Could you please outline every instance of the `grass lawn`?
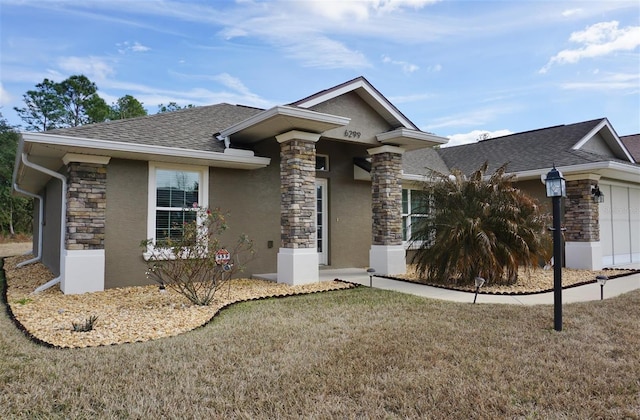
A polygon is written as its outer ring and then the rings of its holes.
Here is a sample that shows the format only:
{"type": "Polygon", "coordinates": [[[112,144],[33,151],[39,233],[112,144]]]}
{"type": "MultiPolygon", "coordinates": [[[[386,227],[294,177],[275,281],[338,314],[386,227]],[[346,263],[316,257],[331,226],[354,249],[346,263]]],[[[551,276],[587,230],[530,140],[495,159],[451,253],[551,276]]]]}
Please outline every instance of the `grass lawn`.
{"type": "Polygon", "coordinates": [[[553,332],[553,306],[474,305],[445,302],[362,287],[350,290],[241,303],[228,308],[205,327],[176,337],[143,343],[81,349],[51,349],[34,344],[18,331],[3,310],[0,321],[0,418],[217,418],[224,417],[257,418],[299,417],[332,418],[640,418],[640,290],[609,300],[564,306],[564,332],[553,332]]]}

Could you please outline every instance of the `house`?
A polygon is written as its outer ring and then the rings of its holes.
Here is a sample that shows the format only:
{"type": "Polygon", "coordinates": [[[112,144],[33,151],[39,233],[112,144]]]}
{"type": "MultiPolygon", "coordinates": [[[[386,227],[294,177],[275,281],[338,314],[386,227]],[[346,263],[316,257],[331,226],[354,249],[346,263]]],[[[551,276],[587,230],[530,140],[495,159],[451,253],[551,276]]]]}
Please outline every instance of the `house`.
{"type": "Polygon", "coordinates": [[[520,143],[505,138],[488,140],[474,145],[435,150],[434,146],[445,145],[447,139],[420,130],[364,78],[360,77],[292,103],[265,110],[237,105],[218,104],[143,117],[21,135],[14,173],[14,190],[39,201],[35,214],[34,249],[37,257],[58,276],[39,290],[59,282],[63,293],[79,293],[147,283],[145,259],[149,255],[138,245],[145,239],[160,240],[170,234],[172,223],[188,220],[192,203],[225,209],[231,213],[229,238],[245,233],[254,240],[257,257],[248,268],[250,274],[277,272],[277,281],[294,284],[318,281],[318,268],[373,267],[379,274],[396,274],[406,271],[406,239],[410,229],[412,189],[432,172],[447,173],[450,168],[475,169],[487,156],[492,165],[507,159],[524,186],[540,197],[544,188],[539,178],[555,163],[566,175],[570,193],[567,201],[567,263],[588,261],[582,265],[597,268],[610,259],[612,264],[639,258],[638,233],[630,234],[628,250],[617,246],[623,224],[625,233],[638,226],[638,203],[640,199],[640,170],[606,119],[549,129],[543,137],[522,133],[516,136],[535,139],[520,143]],[[591,189],[598,186],[613,207],[593,202],[591,189]],[[617,207],[627,198],[626,213],[617,207]],[[566,159],[556,158],[568,147],[566,159]],[[570,130],[572,141],[564,139],[570,130]],[[538,147],[542,141],[549,149],[538,147]]]}

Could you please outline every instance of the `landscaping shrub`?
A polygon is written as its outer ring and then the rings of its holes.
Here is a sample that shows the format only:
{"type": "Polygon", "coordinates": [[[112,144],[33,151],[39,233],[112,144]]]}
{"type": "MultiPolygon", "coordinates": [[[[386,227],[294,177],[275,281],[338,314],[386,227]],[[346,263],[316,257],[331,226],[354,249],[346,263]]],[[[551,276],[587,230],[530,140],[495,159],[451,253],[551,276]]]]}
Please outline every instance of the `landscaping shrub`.
{"type": "Polygon", "coordinates": [[[219,209],[208,209],[197,207],[193,209],[196,215],[193,221],[185,222],[180,226],[174,225],[171,230],[175,232],[157,241],[145,240],[141,245],[146,248],[147,270],[147,277],[159,283],[161,288],[168,287],[183,295],[196,305],[207,305],[212,302],[217,291],[237,273],[242,271],[253,254],[253,242],[244,235],[240,236],[232,249],[225,249],[221,243],[220,236],[228,227],[225,221],[226,215],[219,209]],[[178,230],[181,234],[174,234],[178,230]]]}
{"type": "Polygon", "coordinates": [[[413,260],[420,275],[430,282],[452,282],[472,285],[477,275],[494,284],[512,284],[517,281],[518,267],[535,267],[540,259],[549,260],[549,236],[546,231],[549,221],[549,216],[541,212],[537,202],[514,186],[512,175],[506,175],[504,165],[496,170],[489,178],[485,178],[487,163],[467,177],[459,171],[453,171],[451,175],[440,175],[423,185],[421,205],[417,212],[423,217],[416,217],[411,230],[411,242],[416,251],[413,260]]]}

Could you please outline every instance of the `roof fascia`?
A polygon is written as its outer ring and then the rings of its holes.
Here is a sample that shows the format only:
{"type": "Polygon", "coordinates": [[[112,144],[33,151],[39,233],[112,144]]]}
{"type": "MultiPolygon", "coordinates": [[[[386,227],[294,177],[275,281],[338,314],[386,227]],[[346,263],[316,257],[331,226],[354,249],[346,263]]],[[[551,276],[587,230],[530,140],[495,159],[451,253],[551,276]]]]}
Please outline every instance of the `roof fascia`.
{"type": "Polygon", "coordinates": [[[307,99],[294,103],[303,108],[308,108],[335,98],[360,88],[362,89],[405,127],[408,128],[418,130],[418,128],[395,108],[387,99],[363,78],[359,78],[350,82],[307,99]]]}
{"type": "MultiPolygon", "coordinates": [[[[579,150],[594,136],[601,130],[604,128],[606,128],[611,136],[614,140],[616,144],[618,149],[623,153],[629,162],[634,163],[636,162],[622,142],[609,122],[605,117],[601,122],[588,133],[580,140],[572,146],[572,150],[579,150]]],[[[611,147],[612,145],[605,139],[608,145],[613,149],[616,147],[611,147]]]]}
{"type": "Polygon", "coordinates": [[[204,151],[172,147],[147,145],[136,143],[129,143],[104,140],[39,133],[22,133],[21,142],[73,147],[88,148],[103,151],[105,155],[109,155],[109,151],[115,151],[136,154],[141,154],[166,156],[202,160],[206,160],[255,166],[256,168],[269,166],[270,158],[251,156],[242,156],[218,152],[204,151]]]}
{"type": "Polygon", "coordinates": [[[333,115],[295,107],[279,105],[266,110],[247,119],[231,126],[223,130],[219,133],[219,138],[223,138],[228,137],[261,122],[276,116],[281,116],[298,118],[335,124],[339,126],[343,126],[348,124],[350,120],[349,118],[333,115]]]}
{"type": "MultiPolygon", "coordinates": [[[[592,172],[604,170],[612,170],[614,171],[638,176],[640,180],[640,166],[635,166],[613,161],[603,161],[584,164],[557,167],[556,169],[564,175],[592,172]]],[[[547,168],[541,168],[533,170],[508,173],[507,175],[513,175],[520,180],[537,178],[545,174],[551,170],[551,167],[547,168]]]]}

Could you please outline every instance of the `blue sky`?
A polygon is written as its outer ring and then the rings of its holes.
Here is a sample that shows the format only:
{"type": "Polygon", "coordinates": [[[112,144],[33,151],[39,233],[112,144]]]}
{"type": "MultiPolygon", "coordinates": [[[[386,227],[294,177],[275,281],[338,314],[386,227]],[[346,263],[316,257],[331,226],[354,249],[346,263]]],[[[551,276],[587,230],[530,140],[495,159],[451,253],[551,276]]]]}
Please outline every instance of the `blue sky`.
{"type": "Polygon", "coordinates": [[[473,141],[484,131],[493,136],[604,117],[608,117],[619,135],[640,133],[640,1],[435,1],[431,0],[255,1],[156,1],[128,0],[60,1],[0,0],[0,112],[13,124],[20,123],[12,107],[23,106],[22,95],[45,78],[59,82],[74,74],[84,74],[97,84],[101,96],[109,103],[129,93],[141,101],[150,113],[156,113],[160,102],[201,105],[228,102],[265,108],[292,102],[362,74],[422,130],[451,138],[451,144],[473,141]]]}

